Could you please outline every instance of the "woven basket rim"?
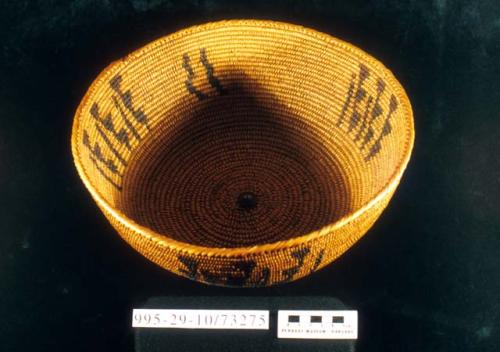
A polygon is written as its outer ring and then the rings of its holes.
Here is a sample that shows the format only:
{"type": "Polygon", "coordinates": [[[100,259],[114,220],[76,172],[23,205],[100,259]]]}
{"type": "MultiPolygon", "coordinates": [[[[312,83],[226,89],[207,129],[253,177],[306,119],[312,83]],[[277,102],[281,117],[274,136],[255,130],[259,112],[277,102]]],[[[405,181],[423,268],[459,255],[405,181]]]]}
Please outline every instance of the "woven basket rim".
{"type": "Polygon", "coordinates": [[[299,25],[280,21],[255,19],[227,19],[202,24],[194,25],[159,38],[139,48],[122,58],[112,62],[95,78],[77,107],[74,117],[71,134],[71,147],[73,159],[78,173],[88,191],[96,202],[117,220],[120,224],[161,247],[184,253],[213,257],[235,257],[261,255],[272,251],[283,250],[321,237],[353,221],[366,211],[377,204],[397,187],[409,161],[413,149],[415,134],[413,116],[411,104],[405,90],[390,70],[382,63],[361,49],[347,42],[317,30],[299,25]],[[228,26],[239,27],[256,27],[256,30],[263,29],[276,29],[304,34],[318,39],[329,45],[334,45],[352,54],[376,67],[378,72],[383,72],[389,84],[400,102],[407,123],[408,135],[405,145],[403,156],[392,175],[382,189],[363,205],[332,223],[307,234],[285,240],[243,247],[207,247],[179,241],[139,224],[108,203],[92,184],[80,160],[80,153],[77,139],[79,127],[79,121],[83,111],[96,88],[119,69],[131,61],[139,58],[165,42],[194,33],[228,26]]]}

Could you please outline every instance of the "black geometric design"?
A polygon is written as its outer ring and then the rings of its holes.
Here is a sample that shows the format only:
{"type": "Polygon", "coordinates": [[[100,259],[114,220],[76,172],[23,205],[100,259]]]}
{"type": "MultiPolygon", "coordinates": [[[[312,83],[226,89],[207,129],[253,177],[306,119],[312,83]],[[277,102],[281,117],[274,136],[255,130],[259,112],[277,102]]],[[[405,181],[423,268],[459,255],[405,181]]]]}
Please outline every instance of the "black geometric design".
{"type": "MultiPolygon", "coordinates": [[[[139,142],[142,138],[127,115],[126,110],[133,120],[145,126],[149,130],[148,118],[141,108],[135,108],[132,99],[132,95],[129,89],[124,93],[121,88],[122,77],[118,74],[113,77],[109,82],[110,86],[117,95],[111,97],[116,108],[126,127],[122,128],[118,131],[115,126],[111,113],[104,116],[101,114],[98,103],[94,102],[90,109],[90,115],[96,120],[95,127],[97,132],[118,162],[124,166],[127,166],[127,162],[114,146],[110,138],[112,138],[122,145],[128,150],[132,151],[131,140],[131,136],[139,142]],[[121,107],[120,100],[123,105],[121,107]]],[[[104,171],[98,164],[99,162],[105,165],[110,172],[121,177],[116,165],[112,159],[106,159],[103,154],[100,146],[96,141],[92,147],[89,139],[89,135],[85,129],[83,136],[83,144],[91,151],[91,159],[103,177],[120,191],[122,187],[115,183],[104,171]]]]}
{"type": "Polygon", "coordinates": [[[138,142],[139,141],[141,140],[141,137],[133,125],[127,117],[124,111],[120,105],[116,97],[112,95],[112,98],[113,102],[121,117],[130,132],[138,142]]]}
{"type": "Polygon", "coordinates": [[[223,283],[224,276],[218,273],[213,273],[207,270],[200,270],[201,276],[202,274],[203,279],[206,283],[213,284],[219,284],[223,283]]]}
{"type": "Polygon", "coordinates": [[[193,280],[197,279],[198,267],[199,265],[197,260],[193,258],[188,256],[178,255],[178,258],[181,263],[186,267],[184,268],[178,268],[179,272],[184,274],[189,278],[193,280]]]}
{"type": "Polygon", "coordinates": [[[307,247],[303,247],[291,253],[291,256],[296,260],[297,264],[294,266],[289,268],[282,271],[282,276],[283,274],[284,278],[281,282],[288,282],[292,280],[295,275],[299,272],[303,265],[306,257],[309,253],[311,249],[307,247]]]}
{"type": "Polygon", "coordinates": [[[86,146],[91,153],[94,159],[94,161],[96,160],[100,162],[112,173],[121,177],[122,176],[119,172],[117,167],[114,163],[112,159],[106,159],[102,153],[101,147],[100,147],[98,143],[94,143],[94,147],[90,143],[89,136],[86,130],[84,130],[83,137],[83,142],[84,146],[86,146]]]}
{"type": "Polygon", "coordinates": [[[111,184],[119,191],[123,190],[122,189],[122,187],[114,182],[109,176],[108,177],[102,168],[101,168],[95,158],[91,156],[90,158],[93,163],[96,167],[100,174],[111,184]]]}
{"type": "Polygon", "coordinates": [[[391,95],[389,107],[389,111],[381,132],[375,143],[371,146],[369,153],[365,158],[366,162],[372,158],[380,151],[381,147],[381,142],[383,138],[391,133],[392,127],[390,123],[390,119],[392,115],[396,110],[398,106],[397,100],[395,96],[391,95]]]}
{"type": "Polygon", "coordinates": [[[108,131],[109,131],[118,142],[125,145],[128,150],[132,149],[131,148],[129,138],[127,131],[123,127],[120,131],[116,131],[113,123],[111,114],[109,113],[105,117],[101,117],[99,110],[98,104],[94,103],[90,110],[91,115],[108,131]]]}
{"type": "Polygon", "coordinates": [[[363,140],[361,147],[361,149],[364,149],[366,145],[370,142],[374,135],[374,131],[372,126],[375,120],[383,113],[383,109],[380,105],[380,99],[385,89],[386,84],[382,79],[378,79],[377,84],[377,93],[374,105],[370,115],[370,120],[368,123],[368,129],[363,140]]]}
{"type": "Polygon", "coordinates": [[[256,266],[256,262],[252,260],[246,261],[240,261],[233,264],[233,270],[231,270],[232,273],[227,276],[226,284],[230,286],[234,286],[243,287],[249,279],[253,271],[256,266]]]}
{"type": "Polygon", "coordinates": [[[183,53],[183,67],[186,71],[188,75],[188,79],[185,81],[185,85],[189,93],[193,94],[200,100],[207,98],[207,95],[199,90],[193,85],[193,81],[195,77],[195,74],[190,64],[190,60],[189,56],[186,52],[184,55],[183,53]]]}
{"type": "Polygon", "coordinates": [[[352,74],[350,83],[347,95],[346,101],[345,101],[338,120],[336,125],[338,126],[336,127],[340,127],[344,121],[345,117],[345,116],[350,105],[350,104],[354,90],[355,84],[354,82],[356,78],[356,74],[352,74]]]}
{"type": "Polygon", "coordinates": [[[218,78],[215,77],[214,72],[213,65],[209,62],[207,57],[206,54],[206,49],[201,47],[200,52],[200,62],[202,63],[206,70],[207,78],[211,86],[216,89],[218,93],[222,95],[226,93],[225,89],[222,86],[218,78]]]}
{"type": "MultiPolygon", "coordinates": [[[[200,100],[207,99],[209,95],[194,87],[193,82],[196,75],[191,65],[190,57],[187,53],[183,53],[183,62],[182,66],[185,70],[187,74],[187,79],[184,83],[189,93],[194,95],[200,100]]],[[[204,66],[206,73],[207,79],[210,85],[216,90],[219,95],[222,95],[226,93],[226,91],[214,73],[214,68],[212,64],[208,60],[205,48],[200,48],[200,63],[204,66]]]]}
{"type": "Polygon", "coordinates": [[[321,263],[322,260],[324,255],[325,249],[321,249],[317,256],[313,265],[310,271],[313,272],[318,268],[321,263]]]}
{"type": "Polygon", "coordinates": [[[347,94],[338,120],[335,126],[340,127],[345,120],[349,109],[352,108],[352,112],[347,129],[347,133],[353,133],[353,142],[359,142],[359,148],[361,152],[368,148],[368,153],[363,160],[370,161],[382,148],[381,141],[392,132],[392,127],[390,121],[391,116],[396,110],[398,105],[395,96],[391,94],[388,113],[380,134],[376,137],[373,125],[379,116],[383,115],[383,110],[380,104],[380,101],[386,87],[386,83],[380,78],[377,79],[377,91],[375,97],[371,96],[364,87],[365,82],[370,76],[370,70],[365,65],[360,64],[358,74],[352,74],[347,94]],[[360,106],[366,101],[363,111],[360,111],[360,106]]]}
{"type": "Polygon", "coordinates": [[[133,104],[132,97],[130,90],[123,92],[121,86],[122,79],[121,75],[117,74],[109,81],[110,86],[117,94],[120,98],[122,102],[127,109],[131,114],[134,117],[135,121],[145,126],[149,130],[150,128],[148,123],[148,119],[146,115],[141,108],[135,108],[133,104]]]}
{"type": "Polygon", "coordinates": [[[114,147],[111,142],[106,135],[99,126],[99,125],[96,124],[95,126],[97,131],[104,141],[105,143],[115,156],[120,163],[124,166],[128,165],[126,161],[114,147]]]}
{"type": "Polygon", "coordinates": [[[267,266],[262,269],[261,276],[258,281],[257,281],[255,286],[261,287],[263,286],[267,286],[270,276],[270,270],[267,266]]]}
{"type": "Polygon", "coordinates": [[[367,96],[367,92],[364,88],[363,85],[366,80],[369,76],[369,71],[367,67],[361,64],[360,67],[359,78],[356,92],[354,94],[354,101],[353,110],[349,126],[349,132],[355,128],[361,119],[360,112],[359,114],[358,108],[363,99],[367,96]]]}

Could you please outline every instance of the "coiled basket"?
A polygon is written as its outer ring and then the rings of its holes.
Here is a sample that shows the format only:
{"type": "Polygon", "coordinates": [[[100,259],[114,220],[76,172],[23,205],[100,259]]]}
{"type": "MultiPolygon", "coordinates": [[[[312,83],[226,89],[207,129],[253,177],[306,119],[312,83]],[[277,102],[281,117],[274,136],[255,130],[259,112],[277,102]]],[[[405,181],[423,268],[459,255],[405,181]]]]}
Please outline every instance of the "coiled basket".
{"type": "Polygon", "coordinates": [[[325,266],[347,250],[372,226],[390,200],[409,160],[414,140],[414,130],[410,103],[401,85],[381,63],[354,46],[325,34],[293,24],[256,20],[230,20],[195,26],[157,40],[107,67],[92,84],[77,110],[72,131],[72,152],[79,175],[98,206],[123,238],[136,250],[163,268],[196,281],[225,286],[264,286],[296,280],[325,266]]]}

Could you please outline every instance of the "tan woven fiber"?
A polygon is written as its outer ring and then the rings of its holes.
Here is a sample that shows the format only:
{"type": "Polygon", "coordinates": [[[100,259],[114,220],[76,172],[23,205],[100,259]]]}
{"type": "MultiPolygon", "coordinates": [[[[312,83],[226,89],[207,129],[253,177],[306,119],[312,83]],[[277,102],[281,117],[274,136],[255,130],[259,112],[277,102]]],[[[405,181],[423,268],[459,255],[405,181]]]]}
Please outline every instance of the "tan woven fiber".
{"type": "Polygon", "coordinates": [[[258,20],[230,20],[195,26],[157,40],[107,67],[92,84],[77,110],[72,131],[72,152],[79,175],[99,207],[119,233],[132,247],[163,268],[197,281],[224,286],[265,286],[295,280],[323,267],[345,252],[372,226],[390,200],[409,160],[414,140],[413,118],[410,103],[401,85],[381,63],[354,46],[325,34],[293,24],[258,20]]]}

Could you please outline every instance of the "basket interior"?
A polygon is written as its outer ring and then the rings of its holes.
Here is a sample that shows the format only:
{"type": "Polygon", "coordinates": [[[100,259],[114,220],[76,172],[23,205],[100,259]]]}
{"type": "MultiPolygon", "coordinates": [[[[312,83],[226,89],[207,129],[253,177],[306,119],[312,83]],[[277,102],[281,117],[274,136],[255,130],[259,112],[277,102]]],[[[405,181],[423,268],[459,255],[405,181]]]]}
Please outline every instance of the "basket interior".
{"type": "Polygon", "coordinates": [[[77,144],[79,160],[90,182],[102,198],[130,219],[159,233],[179,241],[209,247],[243,247],[289,239],[312,232],[334,222],[365,204],[386,186],[408,152],[409,129],[408,112],[401,106],[392,77],[379,65],[341,44],[296,29],[255,27],[250,25],[235,24],[175,35],[139,51],[110,69],[97,80],[80,112],[77,144]]]}

